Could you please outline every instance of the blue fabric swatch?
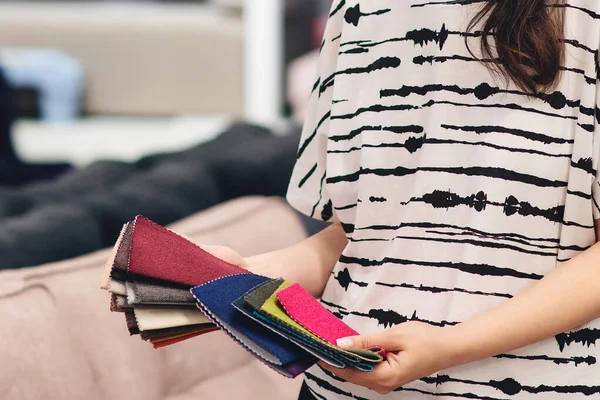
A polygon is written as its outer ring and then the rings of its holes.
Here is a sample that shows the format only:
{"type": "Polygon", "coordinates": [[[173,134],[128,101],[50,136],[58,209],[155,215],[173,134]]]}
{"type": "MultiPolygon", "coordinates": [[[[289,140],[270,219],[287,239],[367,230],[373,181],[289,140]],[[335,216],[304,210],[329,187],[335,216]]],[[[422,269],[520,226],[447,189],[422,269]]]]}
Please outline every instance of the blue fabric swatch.
{"type": "Polygon", "coordinates": [[[251,274],[230,275],[190,289],[197,301],[200,309],[209,312],[211,319],[216,318],[215,322],[225,329],[227,333],[264,361],[272,366],[284,366],[289,365],[294,374],[299,373],[298,365],[306,365],[306,369],[314,362],[314,358],[304,350],[252,319],[239,312],[232,304],[236,300],[251,290],[271,280],[262,276],[251,274]],[[228,332],[227,327],[232,328],[228,332]]]}

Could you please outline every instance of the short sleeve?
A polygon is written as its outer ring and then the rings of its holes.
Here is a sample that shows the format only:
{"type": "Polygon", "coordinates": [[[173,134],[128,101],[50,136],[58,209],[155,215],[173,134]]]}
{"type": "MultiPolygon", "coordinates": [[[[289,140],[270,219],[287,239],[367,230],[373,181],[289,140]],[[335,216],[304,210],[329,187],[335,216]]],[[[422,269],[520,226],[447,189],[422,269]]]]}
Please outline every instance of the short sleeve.
{"type": "MultiPolygon", "coordinates": [[[[592,184],[592,202],[593,216],[594,220],[600,220],[600,175],[598,161],[596,161],[596,165],[594,167],[595,178],[592,184]]],[[[594,144],[594,155],[593,160],[598,160],[600,157],[600,132],[597,132],[600,128],[596,122],[596,128],[594,144]]],[[[598,114],[600,111],[597,107],[596,112],[598,114]]],[[[600,115],[597,115],[597,119],[600,118],[600,115]]]]}
{"type": "Polygon", "coordinates": [[[334,88],[333,84],[336,70],[341,35],[343,0],[336,0],[333,4],[326,27],[319,57],[317,75],[310,98],[305,121],[302,132],[295,166],[292,175],[287,194],[287,200],[295,208],[302,213],[319,220],[334,222],[338,220],[326,187],[325,182],[327,167],[327,145],[334,88]]]}
{"type": "Polygon", "coordinates": [[[600,107],[600,74],[597,81],[596,92],[595,123],[594,127],[591,163],[589,166],[595,175],[592,185],[592,208],[594,220],[600,220],[600,107]]]}

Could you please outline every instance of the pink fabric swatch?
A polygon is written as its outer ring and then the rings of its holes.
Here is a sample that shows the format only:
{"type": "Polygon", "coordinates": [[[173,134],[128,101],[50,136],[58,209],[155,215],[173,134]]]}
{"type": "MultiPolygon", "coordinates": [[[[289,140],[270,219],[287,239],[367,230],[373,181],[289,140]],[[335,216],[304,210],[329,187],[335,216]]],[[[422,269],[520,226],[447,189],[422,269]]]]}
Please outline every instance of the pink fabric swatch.
{"type": "Polygon", "coordinates": [[[336,345],[336,340],[342,338],[352,336],[357,336],[360,334],[351,328],[322,306],[314,297],[298,284],[296,283],[276,293],[278,299],[290,317],[317,336],[331,344],[336,345]]]}
{"type": "Polygon", "coordinates": [[[208,253],[195,244],[167,229],[143,217],[139,216],[135,218],[131,249],[128,272],[131,273],[190,286],[196,286],[226,276],[244,273],[249,273],[245,269],[226,262],[208,253]]]}

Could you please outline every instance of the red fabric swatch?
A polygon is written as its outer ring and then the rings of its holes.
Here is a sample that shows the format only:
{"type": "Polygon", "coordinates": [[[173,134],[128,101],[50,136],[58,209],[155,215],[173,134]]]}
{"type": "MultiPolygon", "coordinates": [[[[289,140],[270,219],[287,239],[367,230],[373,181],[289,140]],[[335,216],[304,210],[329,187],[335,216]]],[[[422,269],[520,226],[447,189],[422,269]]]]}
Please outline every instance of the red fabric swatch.
{"type": "Polygon", "coordinates": [[[163,227],[143,217],[139,216],[135,218],[128,272],[130,273],[192,286],[196,286],[225,276],[249,272],[242,268],[226,262],[213,256],[188,240],[163,227]]]}
{"type": "Polygon", "coordinates": [[[331,344],[336,345],[336,340],[342,338],[352,336],[357,336],[360,334],[351,328],[322,306],[314,297],[298,284],[296,283],[276,293],[278,299],[290,317],[317,336],[331,344]]]}

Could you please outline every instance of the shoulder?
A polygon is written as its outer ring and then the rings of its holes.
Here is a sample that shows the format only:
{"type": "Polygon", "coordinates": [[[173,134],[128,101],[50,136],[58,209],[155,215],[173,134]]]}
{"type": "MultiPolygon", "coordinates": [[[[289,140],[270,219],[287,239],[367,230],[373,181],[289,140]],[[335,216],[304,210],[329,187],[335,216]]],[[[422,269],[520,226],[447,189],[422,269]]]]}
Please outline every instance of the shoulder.
{"type": "Polygon", "coordinates": [[[600,25],[600,1],[596,0],[565,0],[562,4],[558,4],[556,7],[566,9],[566,18],[567,24],[575,22],[579,23],[592,24],[598,26],[600,25]]]}

